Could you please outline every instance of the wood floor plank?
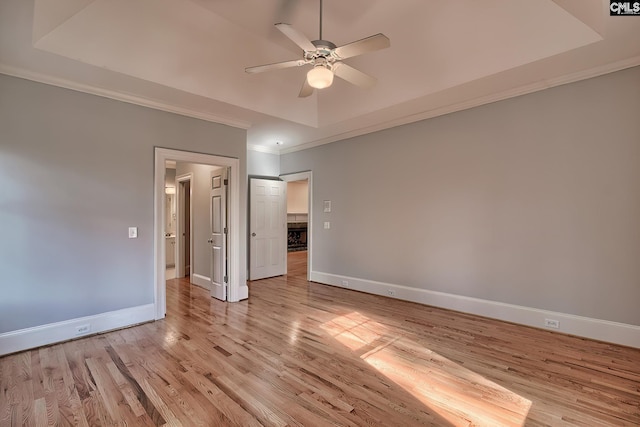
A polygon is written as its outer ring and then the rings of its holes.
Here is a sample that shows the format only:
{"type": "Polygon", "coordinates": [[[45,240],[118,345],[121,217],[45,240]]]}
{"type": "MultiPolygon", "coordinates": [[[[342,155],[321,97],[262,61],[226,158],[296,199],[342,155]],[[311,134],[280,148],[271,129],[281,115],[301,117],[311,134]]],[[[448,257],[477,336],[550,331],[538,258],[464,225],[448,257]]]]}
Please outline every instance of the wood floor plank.
{"type": "Polygon", "coordinates": [[[164,320],[0,358],[0,427],[17,425],[158,426],[446,426],[640,426],[640,349],[619,346],[402,301],[306,282],[306,252],[289,253],[288,275],[249,283],[251,299],[231,305],[211,298],[206,290],[190,284],[185,278],[167,281],[167,316],[164,320]]]}
{"type": "MultiPolygon", "coordinates": [[[[49,425],[48,422],[46,403],[44,397],[42,397],[35,400],[34,405],[34,412],[35,418],[34,416],[35,421],[34,425],[38,426],[42,426],[49,425]]],[[[25,420],[25,424],[28,424],[28,420],[25,420]]]]}
{"type": "Polygon", "coordinates": [[[202,375],[194,371],[189,370],[182,375],[208,399],[217,411],[210,411],[220,417],[216,420],[219,425],[257,427],[262,425],[259,421],[231,396],[220,389],[216,383],[211,375],[202,375]]]}
{"type": "MultiPolygon", "coordinates": [[[[154,364],[155,356],[146,354],[133,344],[116,345],[118,354],[117,358],[120,371],[125,373],[135,395],[141,406],[154,422],[155,425],[164,425],[166,420],[166,425],[181,425],[180,417],[174,412],[178,410],[181,414],[189,416],[193,425],[204,425],[196,422],[198,418],[194,416],[193,406],[198,402],[186,402],[182,399],[173,398],[178,394],[171,386],[170,380],[177,385],[178,381],[169,377],[168,370],[160,374],[156,364],[154,364]],[[182,411],[186,405],[186,412],[182,411]]],[[[204,413],[204,409],[199,410],[204,413]]]]}

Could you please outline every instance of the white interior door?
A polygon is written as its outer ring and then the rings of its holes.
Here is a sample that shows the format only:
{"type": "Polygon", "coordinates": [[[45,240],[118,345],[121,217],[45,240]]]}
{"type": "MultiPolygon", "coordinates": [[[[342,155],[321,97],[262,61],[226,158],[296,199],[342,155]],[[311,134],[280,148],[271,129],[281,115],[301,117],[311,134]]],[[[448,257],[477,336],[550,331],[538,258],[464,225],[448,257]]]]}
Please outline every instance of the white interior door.
{"type": "Polygon", "coordinates": [[[211,245],[211,296],[218,299],[225,301],[227,300],[227,285],[228,281],[227,264],[227,238],[228,234],[227,221],[227,198],[228,178],[227,168],[222,168],[211,172],[210,187],[210,202],[211,236],[209,242],[211,245]]]}
{"type": "Polygon", "coordinates": [[[258,179],[252,178],[250,182],[250,263],[249,279],[254,280],[286,274],[286,241],[287,237],[286,216],[286,182],[273,180],[258,179]]]}

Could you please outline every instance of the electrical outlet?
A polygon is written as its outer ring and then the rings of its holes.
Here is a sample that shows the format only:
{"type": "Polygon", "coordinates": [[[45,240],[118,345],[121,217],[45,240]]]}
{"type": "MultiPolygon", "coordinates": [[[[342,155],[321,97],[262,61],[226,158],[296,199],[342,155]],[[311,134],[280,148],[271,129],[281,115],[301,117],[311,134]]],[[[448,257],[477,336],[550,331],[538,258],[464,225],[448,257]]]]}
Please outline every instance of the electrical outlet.
{"type": "Polygon", "coordinates": [[[91,330],[91,325],[89,324],[85,324],[76,327],[76,335],[83,335],[89,333],[91,330]]]}
{"type": "Polygon", "coordinates": [[[342,286],[344,287],[348,287],[349,286],[349,282],[347,280],[343,280],[342,282],[342,286]]]}
{"type": "Polygon", "coordinates": [[[390,288],[387,292],[389,296],[395,296],[395,291],[391,289],[390,288]]]}
{"type": "Polygon", "coordinates": [[[559,329],[559,320],[551,319],[545,319],[545,326],[549,328],[559,329]]]}

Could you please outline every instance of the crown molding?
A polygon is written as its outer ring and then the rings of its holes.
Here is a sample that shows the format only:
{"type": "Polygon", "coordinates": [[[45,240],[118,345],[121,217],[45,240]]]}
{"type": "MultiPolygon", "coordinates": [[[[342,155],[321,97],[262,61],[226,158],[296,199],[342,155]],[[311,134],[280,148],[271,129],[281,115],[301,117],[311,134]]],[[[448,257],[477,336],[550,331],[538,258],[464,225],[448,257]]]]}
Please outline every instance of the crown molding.
{"type": "Polygon", "coordinates": [[[281,151],[279,149],[275,148],[266,147],[258,145],[251,144],[247,144],[247,150],[250,151],[260,152],[264,153],[275,154],[280,154],[281,151]]]}
{"type": "MultiPolygon", "coordinates": [[[[284,154],[296,152],[398,126],[432,118],[523,95],[607,74],[640,65],[640,55],[626,59],[557,77],[543,80],[497,93],[409,115],[348,131],[294,146],[280,149],[248,144],[246,150],[273,154],[284,154]]],[[[133,95],[105,89],[19,68],[0,63],[0,73],[16,77],[86,93],[159,110],[243,129],[247,129],[252,125],[250,122],[219,116],[133,95]]]]}
{"type": "Polygon", "coordinates": [[[75,82],[70,80],[28,70],[0,63],[0,74],[3,74],[63,88],[107,98],[132,104],[203,120],[246,130],[251,126],[250,122],[235,119],[216,115],[209,113],[169,104],[161,101],[149,99],[141,96],[123,93],[90,85],[75,82]]]}
{"type": "Polygon", "coordinates": [[[343,140],[383,130],[460,111],[543,90],[600,76],[640,65],[640,55],[619,61],[553,78],[541,80],[537,82],[470,100],[452,104],[446,106],[424,111],[368,126],[316,140],[280,150],[280,154],[292,153],[343,140]]]}

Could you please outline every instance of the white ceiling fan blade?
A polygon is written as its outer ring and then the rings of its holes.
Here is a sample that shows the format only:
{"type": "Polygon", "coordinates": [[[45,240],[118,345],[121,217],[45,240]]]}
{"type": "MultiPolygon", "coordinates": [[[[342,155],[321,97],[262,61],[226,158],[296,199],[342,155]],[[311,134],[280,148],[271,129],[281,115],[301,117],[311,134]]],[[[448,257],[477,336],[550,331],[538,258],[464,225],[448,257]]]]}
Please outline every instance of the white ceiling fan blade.
{"type": "Polygon", "coordinates": [[[376,85],[377,79],[362,72],[346,64],[340,62],[335,64],[333,69],[335,75],[350,83],[363,88],[370,88],[376,85]]]}
{"type": "Polygon", "coordinates": [[[301,98],[305,98],[313,94],[314,89],[311,85],[310,86],[306,77],[305,77],[303,85],[298,96],[301,98]]]}
{"type": "Polygon", "coordinates": [[[344,59],[360,55],[366,53],[390,47],[390,39],[383,34],[380,33],[375,35],[335,48],[333,52],[340,59],[344,59]]]}
{"type": "Polygon", "coordinates": [[[316,48],[310,40],[304,35],[296,30],[289,24],[284,23],[274,24],[280,31],[297,45],[305,51],[312,52],[316,50],[316,48]]]}
{"type": "Polygon", "coordinates": [[[257,66],[245,68],[245,73],[256,73],[273,70],[293,67],[305,65],[307,62],[304,60],[292,60],[288,61],[276,63],[257,66]]]}

